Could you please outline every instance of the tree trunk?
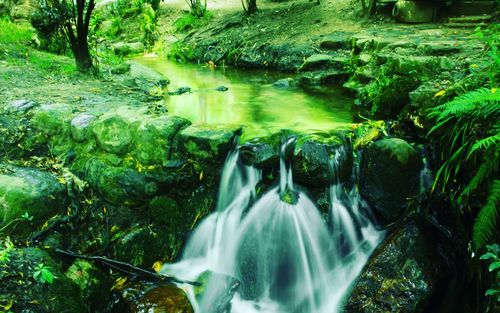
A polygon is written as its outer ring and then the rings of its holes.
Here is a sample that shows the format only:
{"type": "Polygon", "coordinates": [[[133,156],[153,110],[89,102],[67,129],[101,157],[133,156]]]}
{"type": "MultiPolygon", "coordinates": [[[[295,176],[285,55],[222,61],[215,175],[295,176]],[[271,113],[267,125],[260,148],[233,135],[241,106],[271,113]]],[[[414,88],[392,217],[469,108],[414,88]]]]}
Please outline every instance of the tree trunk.
{"type": "Polygon", "coordinates": [[[256,0],[249,0],[248,3],[248,7],[247,12],[248,14],[252,14],[256,12],[257,11],[257,7],[256,0]]]}
{"type": "Polygon", "coordinates": [[[91,56],[89,51],[88,44],[85,42],[82,46],[81,42],[76,48],[74,54],[76,64],[77,68],[80,72],[89,72],[93,67],[91,56]]]}

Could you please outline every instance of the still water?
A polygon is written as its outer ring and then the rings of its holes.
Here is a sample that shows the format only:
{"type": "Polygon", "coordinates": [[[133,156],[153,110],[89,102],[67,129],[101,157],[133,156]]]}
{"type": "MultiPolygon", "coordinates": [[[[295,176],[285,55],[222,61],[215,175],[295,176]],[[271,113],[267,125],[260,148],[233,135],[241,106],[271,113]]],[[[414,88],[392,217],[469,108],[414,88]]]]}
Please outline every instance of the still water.
{"type": "Polygon", "coordinates": [[[282,129],[288,129],[300,132],[334,129],[347,124],[353,122],[352,100],[339,90],[320,88],[311,89],[293,88],[280,89],[271,85],[279,79],[285,78],[287,74],[279,74],[260,71],[250,71],[216,68],[211,68],[205,65],[181,64],[151,56],[146,56],[134,60],[155,70],[170,79],[169,92],[181,87],[190,87],[193,92],[180,95],[166,96],[164,101],[169,113],[186,118],[196,124],[228,124],[245,125],[243,137],[249,138],[264,136],[274,133],[282,129]],[[215,90],[220,86],[224,86],[229,89],[224,92],[215,90]]]}

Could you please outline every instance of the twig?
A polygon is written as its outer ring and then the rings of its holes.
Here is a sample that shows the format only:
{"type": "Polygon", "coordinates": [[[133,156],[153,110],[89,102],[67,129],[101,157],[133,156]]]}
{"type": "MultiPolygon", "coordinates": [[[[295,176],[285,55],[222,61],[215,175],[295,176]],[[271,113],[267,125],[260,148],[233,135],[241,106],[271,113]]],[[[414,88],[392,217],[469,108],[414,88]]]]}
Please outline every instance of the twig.
{"type": "Polygon", "coordinates": [[[59,249],[54,250],[59,253],[64,255],[82,259],[96,261],[108,266],[128,275],[133,275],[140,276],[144,278],[151,279],[159,281],[171,281],[171,282],[188,284],[200,287],[201,283],[194,281],[181,280],[171,276],[163,275],[157,273],[143,268],[138,267],[128,263],[116,260],[110,259],[106,257],[102,256],[90,256],[79,254],[70,251],[66,251],[59,249]]]}

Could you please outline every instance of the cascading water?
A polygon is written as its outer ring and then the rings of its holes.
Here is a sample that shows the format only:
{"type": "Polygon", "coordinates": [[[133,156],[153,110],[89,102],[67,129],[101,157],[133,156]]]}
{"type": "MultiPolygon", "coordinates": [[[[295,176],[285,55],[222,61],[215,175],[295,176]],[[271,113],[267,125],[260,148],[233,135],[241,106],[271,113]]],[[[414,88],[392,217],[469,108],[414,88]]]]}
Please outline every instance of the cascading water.
{"type": "MultiPolygon", "coordinates": [[[[339,311],[344,297],[349,287],[362,268],[370,254],[379,242],[381,235],[361,210],[363,203],[355,189],[346,192],[339,180],[330,187],[330,226],[325,222],[315,205],[304,192],[294,186],[288,157],[293,150],[294,140],[289,138],[282,144],[280,154],[280,183],[256,200],[256,186],[261,178],[260,170],[241,164],[237,148],[228,156],[222,175],[217,210],[205,219],[193,233],[185,249],[181,262],[163,267],[162,272],[187,280],[195,280],[206,271],[223,274],[210,276],[202,295],[195,295],[195,289],[190,286],[184,286],[197,313],[217,312],[217,308],[228,287],[228,278],[235,277],[240,283],[231,303],[231,313],[330,313],[339,311]]],[[[331,162],[332,175],[334,175],[343,155],[342,150],[338,150],[331,162]]]]}

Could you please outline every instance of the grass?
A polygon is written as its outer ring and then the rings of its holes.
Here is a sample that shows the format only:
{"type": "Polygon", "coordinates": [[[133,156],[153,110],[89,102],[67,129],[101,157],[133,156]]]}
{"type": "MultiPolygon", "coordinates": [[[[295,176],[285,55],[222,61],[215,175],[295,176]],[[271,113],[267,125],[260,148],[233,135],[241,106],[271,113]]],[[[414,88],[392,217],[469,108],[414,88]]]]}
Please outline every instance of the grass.
{"type": "Polygon", "coordinates": [[[187,13],[179,18],[174,22],[174,26],[176,30],[176,31],[181,32],[188,31],[194,29],[199,28],[207,24],[212,19],[214,15],[211,12],[207,11],[203,17],[197,17],[191,14],[192,13],[187,13]]]}
{"type": "Polygon", "coordinates": [[[5,18],[0,18],[0,43],[25,43],[31,41],[34,33],[30,26],[27,24],[21,23],[23,24],[13,24],[10,20],[5,18]]]}

